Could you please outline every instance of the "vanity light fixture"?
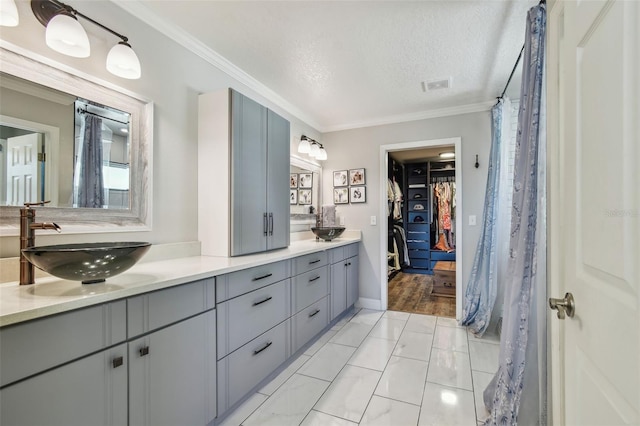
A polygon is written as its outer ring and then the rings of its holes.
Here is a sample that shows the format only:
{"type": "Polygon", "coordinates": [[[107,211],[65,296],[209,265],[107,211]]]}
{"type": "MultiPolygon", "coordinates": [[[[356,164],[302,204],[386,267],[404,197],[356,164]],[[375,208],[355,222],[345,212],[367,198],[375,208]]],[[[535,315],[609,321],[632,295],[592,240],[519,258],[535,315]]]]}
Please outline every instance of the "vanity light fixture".
{"type": "MultiPolygon", "coordinates": [[[[141,66],[138,58],[128,42],[128,38],[116,32],[83,14],[70,6],[56,0],[31,0],[31,7],[34,14],[40,23],[46,27],[46,42],[49,47],[65,55],[82,58],[90,56],[90,47],[88,37],[84,29],[77,19],[79,16],[97,26],[121,39],[121,41],[112,48],[108,54],[106,62],[106,67],[108,71],[117,76],[129,79],[139,79],[141,75],[141,66]]],[[[1,0],[4,5],[5,0],[1,0]]]]}
{"type": "Polygon", "coordinates": [[[327,153],[322,144],[302,134],[298,148],[298,152],[307,154],[311,157],[321,161],[327,160],[327,153]]]}
{"type": "Polygon", "coordinates": [[[16,4],[14,0],[0,0],[0,26],[14,27],[19,24],[19,17],[16,4]]]}
{"type": "Polygon", "coordinates": [[[446,159],[453,158],[455,157],[455,153],[453,152],[443,152],[439,154],[439,157],[442,158],[446,159]]]}

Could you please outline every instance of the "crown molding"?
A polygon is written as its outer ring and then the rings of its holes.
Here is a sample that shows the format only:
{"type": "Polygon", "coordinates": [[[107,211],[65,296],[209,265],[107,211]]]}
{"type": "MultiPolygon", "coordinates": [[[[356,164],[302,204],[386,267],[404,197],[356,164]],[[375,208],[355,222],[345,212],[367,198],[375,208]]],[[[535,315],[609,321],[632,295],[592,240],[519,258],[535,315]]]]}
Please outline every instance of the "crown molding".
{"type": "Polygon", "coordinates": [[[224,57],[178,26],[162,18],[138,0],[111,0],[114,4],[147,24],[206,61],[275,104],[276,105],[313,128],[321,131],[322,126],[311,117],[250,75],[232,63],[224,57]]]}
{"type": "Polygon", "coordinates": [[[478,112],[487,111],[491,109],[495,104],[495,100],[459,106],[436,109],[400,115],[395,115],[357,122],[346,123],[322,128],[324,133],[333,132],[360,128],[394,124],[412,121],[437,118],[478,112]]]}

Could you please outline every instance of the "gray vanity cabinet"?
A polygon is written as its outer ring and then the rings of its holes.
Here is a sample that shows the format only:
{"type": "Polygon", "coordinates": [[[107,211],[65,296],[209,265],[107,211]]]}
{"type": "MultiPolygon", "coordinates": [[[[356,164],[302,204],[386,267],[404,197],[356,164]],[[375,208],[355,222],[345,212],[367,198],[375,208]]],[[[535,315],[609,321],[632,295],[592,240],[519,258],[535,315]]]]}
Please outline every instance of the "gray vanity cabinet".
{"type": "Polygon", "coordinates": [[[350,245],[330,250],[331,270],[331,320],[336,318],[349,307],[353,305],[357,300],[359,295],[359,267],[358,244],[350,244],[350,245]]]}
{"type": "Polygon", "coordinates": [[[203,255],[236,256],[287,247],[290,241],[289,187],[290,125],[288,121],[274,112],[234,90],[228,89],[199,96],[198,159],[198,229],[203,255]]]}
{"type": "Polygon", "coordinates": [[[216,393],[215,384],[215,309],[173,325],[132,341],[128,343],[129,359],[129,424],[138,426],[185,425],[206,425],[215,418],[216,393]]]}

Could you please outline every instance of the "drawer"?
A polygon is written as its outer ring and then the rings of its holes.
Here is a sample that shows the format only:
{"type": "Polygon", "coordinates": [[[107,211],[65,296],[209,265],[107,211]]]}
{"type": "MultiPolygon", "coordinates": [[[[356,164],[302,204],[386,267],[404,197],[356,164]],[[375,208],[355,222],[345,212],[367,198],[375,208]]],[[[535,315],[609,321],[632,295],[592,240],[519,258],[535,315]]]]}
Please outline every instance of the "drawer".
{"type": "Polygon", "coordinates": [[[21,379],[54,367],[126,340],[126,302],[123,300],[64,313],[4,327],[0,329],[0,387],[21,379]]]}
{"type": "Polygon", "coordinates": [[[297,276],[292,279],[292,287],[293,313],[295,313],[324,297],[329,293],[328,265],[297,276]]]}
{"type": "Polygon", "coordinates": [[[422,269],[430,269],[430,261],[427,259],[423,259],[417,258],[415,259],[410,259],[410,266],[411,268],[422,269]]]}
{"type": "Polygon", "coordinates": [[[450,261],[454,261],[456,260],[456,256],[455,252],[448,253],[443,251],[437,250],[432,250],[431,253],[431,260],[440,261],[438,260],[450,261]]]}
{"type": "Polygon", "coordinates": [[[359,243],[353,243],[355,244],[350,244],[345,247],[345,249],[346,253],[345,258],[349,258],[355,256],[359,254],[359,243]]]}
{"type": "Polygon", "coordinates": [[[411,223],[407,225],[408,234],[406,239],[427,239],[430,231],[429,223],[423,224],[411,223]],[[420,235],[420,238],[416,234],[425,234],[428,236],[424,238],[420,235]]]}
{"type": "Polygon", "coordinates": [[[292,319],[292,353],[294,353],[302,347],[325,328],[329,324],[328,297],[327,296],[299,312],[292,319]]]}
{"type": "Polygon", "coordinates": [[[218,386],[218,416],[226,411],[243,397],[259,383],[269,375],[290,356],[289,342],[290,330],[290,320],[287,320],[261,335],[218,362],[217,374],[218,386]]]}
{"type": "Polygon", "coordinates": [[[346,257],[346,247],[348,246],[343,246],[341,247],[333,248],[328,251],[328,255],[329,261],[331,264],[339,262],[345,259],[346,257]]]}
{"type": "Polygon", "coordinates": [[[430,250],[430,245],[428,240],[408,240],[407,243],[407,248],[409,249],[430,250]]]}
{"type": "Polygon", "coordinates": [[[143,334],[195,315],[215,307],[215,278],[202,280],[161,290],[133,297],[127,299],[127,332],[129,338],[143,334]]]}
{"type": "Polygon", "coordinates": [[[217,306],[217,320],[218,324],[217,343],[218,359],[222,358],[287,318],[291,315],[290,278],[262,288],[222,303],[217,306]]]}
{"type": "Polygon", "coordinates": [[[425,259],[429,259],[430,257],[430,250],[429,250],[428,250],[408,249],[408,254],[410,259],[416,258],[425,259]]]}
{"type": "Polygon", "coordinates": [[[327,265],[328,261],[328,255],[326,251],[320,251],[318,252],[298,257],[293,260],[293,275],[296,275],[304,273],[316,268],[327,265]]]}
{"type": "Polygon", "coordinates": [[[216,280],[216,301],[219,303],[257,289],[274,283],[290,277],[290,264],[288,260],[285,260],[243,270],[219,276],[216,280]]]}

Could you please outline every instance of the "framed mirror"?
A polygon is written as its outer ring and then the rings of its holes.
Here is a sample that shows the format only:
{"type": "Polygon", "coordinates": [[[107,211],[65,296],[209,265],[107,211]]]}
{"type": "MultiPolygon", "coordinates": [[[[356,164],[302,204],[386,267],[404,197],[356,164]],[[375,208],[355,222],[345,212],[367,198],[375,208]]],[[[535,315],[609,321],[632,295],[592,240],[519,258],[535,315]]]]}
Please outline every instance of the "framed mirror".
{"type": "Polygon", "coordinates": [[[290,212],[291,216],[290,225],[291,233],[309,231],[312,226],[315,226],[315,215],[318,211],[322,197],[322,167],[319,165],[299,157],[292,155],[290,159],[290,212]]]}
{"type": "Polygon", "coordinates": [[[59,224],[65,233],[115,232],[151,230],[152,129],[153,109],[152,103],[113,85],[63,70],[0,47],[0,188],[0,235],[19,235],[19,208],[26,202],[51,201],[45,207],[38,207],[38,221],[53,221],[59,224]],[[22,169],[16,166],[24,163],[29,165],[22,169]]]}

